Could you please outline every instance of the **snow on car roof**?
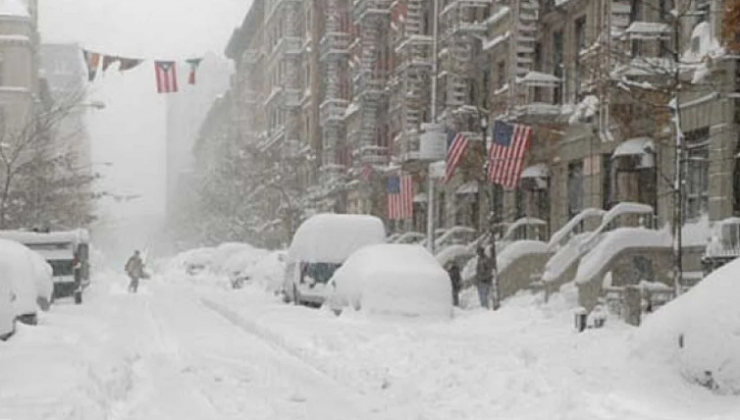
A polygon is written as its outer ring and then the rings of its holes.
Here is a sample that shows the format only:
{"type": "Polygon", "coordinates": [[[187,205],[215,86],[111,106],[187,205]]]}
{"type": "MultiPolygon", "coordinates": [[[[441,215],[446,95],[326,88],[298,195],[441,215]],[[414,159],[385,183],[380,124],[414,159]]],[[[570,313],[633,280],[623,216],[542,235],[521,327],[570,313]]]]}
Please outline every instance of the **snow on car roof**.
{"type": "Polygon", "coordinates": [[[89,234],[87,230],[83,229],[78,230],[43,233],[15,230],[10,230],[0,231],[0,238],[22,243],[27,245],[36,244],[61,243],[72,243],[77,244],[89,242],[89,234]]]}
{"type": "Polygon", "coordinates": [[[298,229],[295,234],[288,252],[288,262],[307,261],[334,263],[342,263],[355,251],[365,246],[384,243],[386,235],[384,225],[379,218],[367,215],[328,214],[318,214],[305,221],[298,229]]]}

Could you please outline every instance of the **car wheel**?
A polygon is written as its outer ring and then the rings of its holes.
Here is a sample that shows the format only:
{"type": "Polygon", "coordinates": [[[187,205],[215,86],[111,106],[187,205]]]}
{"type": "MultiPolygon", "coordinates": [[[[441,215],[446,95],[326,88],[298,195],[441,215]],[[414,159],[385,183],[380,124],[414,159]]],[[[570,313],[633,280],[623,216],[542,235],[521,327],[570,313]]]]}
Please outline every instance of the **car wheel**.
{"type": "Polygon", "coordinates": [[[83,299],[82,295],[82,291],[76,291],[74,294],[74,300],[76,305],[78,305],[82,304],[83,299]]]}

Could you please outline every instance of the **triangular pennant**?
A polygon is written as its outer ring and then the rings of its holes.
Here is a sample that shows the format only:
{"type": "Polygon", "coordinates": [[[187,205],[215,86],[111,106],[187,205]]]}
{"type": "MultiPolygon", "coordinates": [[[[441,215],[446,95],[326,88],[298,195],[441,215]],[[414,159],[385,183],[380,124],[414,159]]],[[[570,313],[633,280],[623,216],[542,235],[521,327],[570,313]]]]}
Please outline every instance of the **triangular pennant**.
{"type": "Polygon", "coordinates": [[[122,72],[130,70],[140,65],[144,60],[140,59],[136,59],[119,57],[118,60],[120,62],[119,71],[122,72]]]}
{"type": "Polygon", "coordinates": [[[189,84],[194,85],[196,84],[196,73],[200,64],[201,63],[203,59],[201,58],[197,58],[195,59],[190,59],[186,60],[186,62],[189,66],[190,68],[190,72],[189,76],[188,81],[189,84]]]}
{"type": "Polygon", "coordinates": [[[105,55],[103,57],[102,64],[102,69],[104,74],[107,71],[110,66],[116,62],[120,62],[120,58],[115,56],[111,56],[105,55]]]}
{"type": "Polygon", "coordinates": [[[82,49],[82,51],[88,70],[88,80],[91,82],[95,80],[100,62],[101,54],[82,49]]]}

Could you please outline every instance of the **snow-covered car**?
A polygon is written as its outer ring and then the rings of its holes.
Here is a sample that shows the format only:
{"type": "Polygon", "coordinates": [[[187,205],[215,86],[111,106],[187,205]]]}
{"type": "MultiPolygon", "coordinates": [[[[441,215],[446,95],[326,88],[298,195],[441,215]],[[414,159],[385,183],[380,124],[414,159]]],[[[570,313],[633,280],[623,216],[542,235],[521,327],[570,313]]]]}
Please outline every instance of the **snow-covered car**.
{"type": "Polygon", "coordinates": [[[252,247],[253,246],[245,245],[236,252],[231,253],[228,258],[222,263],[214,265],[221,273],[227,275],[233,288],[240,288],[246,283],[250,281],[253,277],[253,270],[256,264],[268,255],[269,251],[252,247]]]}
{"type": "Polygon", "coordinates": [[[14,317],[22,322],[29,324],[36,324],[38,310],[42,307],[48,308],[48,303],[52,298],[53,284],[50,268],[43,258],[25,246],[16,242],[0,239],[0,278],[9,280],[12,294],[12,304],[14,317]]]}
{"type": "Polygon", "coordinates": [[[0,275],[0,340],[5,340],[14,332],[15,322],[15,311],[13,302],[15,298],[13,291],[11,279],[0,275]]]}
{"type": "Polygon", "coordinates": [[[450,318],[453,312],[451,283],[448,274],[425,248],[417,245],[389,244],[382,244],[363,248],[352,254],[342,267],[337,270],[331,280],[332,291],[327,302],[328,306],[336,312],[346,308],[350,308],[372,314],[419,317],[450,318]]]}
{"type": "Polygon", "coordinates": [[[171,263],[171,268],[177,270],[183,270],[189,275],[196,275],[208,269],[213,262],[216,252],[215,248],[198,248],[184,252],[175,257],[171,263]]]}
{"type": "Polygon", "coordinates": [[[386,235],[383,223],[378,217],[363,215],[332,214],[318,214],[308,219],[299,227],[294,236],[286,258],[286,267],[283,286],[286,301],[299,304],[322,305],[328,295],[327,283],[337,269],[356,251],[366,246],[386,243],[386,235]]]}

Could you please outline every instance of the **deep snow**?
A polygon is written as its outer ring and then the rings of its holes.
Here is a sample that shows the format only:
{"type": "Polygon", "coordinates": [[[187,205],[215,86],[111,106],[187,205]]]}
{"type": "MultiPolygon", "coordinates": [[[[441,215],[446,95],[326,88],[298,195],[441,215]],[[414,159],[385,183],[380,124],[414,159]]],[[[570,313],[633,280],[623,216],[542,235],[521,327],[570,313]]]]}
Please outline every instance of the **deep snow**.
{"type": "MultiPolygon", "coordinates": [[[[185,277],[179,270],[156,275],[143,283],[140,295],[125,294],[125,277],[114,273],[96,273],[85,305],[61,305],[42,315],[40,327],[22,327],[16,337],[0,346],[0,418],[19,419],[133,420],[144,419],[372,419],[457,420],[498,418],[510,420],[727,420],[740,418],[740,398],[718,395],[685,379],[675,368],[673,356],[643,339],[656,335],[647,325],[643,332],[609,318],[605,328],[578,334],[572,330],[575,289],[571,285],[545,303],[538,296],[523,294],[505,301],[502,311],[456,311],[454,320],[418,323],[402,317],[377,319],[351,311],[337,318],[332,312],[288,305],[256,283],[241,290],[224,289],[216,283],[185,277]]],[[[722,287],[721,308],[733,309],[730,290],[722,287]]],[[[670,323],[659,321],[662,309],[647,320],[657,328],[670,323]]],[[[276,277],[282,268],[277,258],[270,265],[276,277]]],[[[716,322],[720,315],[695,318],[716,322]]],[[[725,272],[735,274],[740,267],[725,272]]]]}

